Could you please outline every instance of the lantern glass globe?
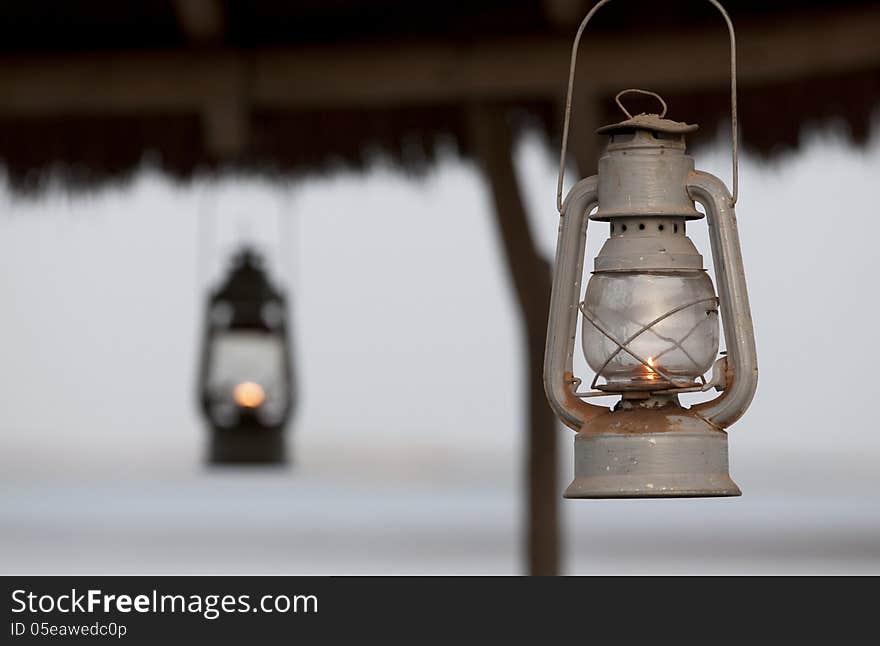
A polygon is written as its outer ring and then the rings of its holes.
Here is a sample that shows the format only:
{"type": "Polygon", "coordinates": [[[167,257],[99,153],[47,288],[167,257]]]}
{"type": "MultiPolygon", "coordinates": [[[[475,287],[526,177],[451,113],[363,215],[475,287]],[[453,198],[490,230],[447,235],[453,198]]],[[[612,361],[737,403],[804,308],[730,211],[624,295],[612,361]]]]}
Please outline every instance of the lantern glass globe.
{"type": "Polygon", "coordinates": [[[206,389],[213,406],[214,417],[232,424],[237,419],[239,409],[247,408],[256,411],[264,423],[278,423],[283,415],[288,396],[286,382],[284,341],[280,335],[263,331],[230,329],[218,333],[212,340],[206,389]]]}
{"type": "MultiPolygon", "coordinates": [[[[705,271],[658,272],[637,272],[623,271],[594,273],[588,284],[584,304],[587,312],[608,332],[623,344],[635,335],[628,347],[637,355],[683,384],[692,382],[711,368],[719,350],[719,321],[717,301],[711,279],[705,271]],[[640,333],[641,329],[671,311],[686,305],[640,333]]],[[[649,387],[655,385],[669,387],[663,378],[620,347],[588,321],[584,319],[582,337],[583,352],[590,367],[607,381],[608,386],[620,385],[623,389],[649,387]]]]}

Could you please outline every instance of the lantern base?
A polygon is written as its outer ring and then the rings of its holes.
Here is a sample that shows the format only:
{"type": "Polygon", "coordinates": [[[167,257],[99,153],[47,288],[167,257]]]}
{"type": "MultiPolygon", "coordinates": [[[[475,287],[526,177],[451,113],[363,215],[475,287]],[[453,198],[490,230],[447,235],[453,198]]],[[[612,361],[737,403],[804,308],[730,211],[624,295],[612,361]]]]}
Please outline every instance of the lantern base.
{"type": "Polygon", "coordinates": [[[211,435],[209,461],[210,465],[281,465],[287,463],[283,429],[271,429],[242,427],[229,429],[212,429],[211,435]]]}
{"type": "Polygon", "coordinates": [[[576,436],[574,464],[575,478],[564,494],[564,498],[643,498],[740,496],[741,491],[728,474],[728,452],[727,433],[715,428],[696,414],[674,404],[657,408],[644,407],[631,410],[618,410],[601,415],[587,423],[576,436]]]}

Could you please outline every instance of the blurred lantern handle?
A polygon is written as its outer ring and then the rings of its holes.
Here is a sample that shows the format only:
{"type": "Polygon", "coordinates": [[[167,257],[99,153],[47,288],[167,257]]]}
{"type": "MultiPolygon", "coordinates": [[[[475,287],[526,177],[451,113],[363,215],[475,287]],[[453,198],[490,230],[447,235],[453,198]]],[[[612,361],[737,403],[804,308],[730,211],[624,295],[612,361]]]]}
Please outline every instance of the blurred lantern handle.
{"type": "MultiPolygon", "coordinates": [[[[579,44],[586,26],[598,10],[613,0],[600,0],[589,12],[581,23],[576,33],[572,48],[564,117],[557,190],[557,209],[561,214],[563,210],[563,202],[562,198],[569,129],[572,107],[572,98],[579,44]]],[[[728,14],[721,4],[716,0],[708,0],[721,14],[725,21],[729,33],[730,45],[731,107],[732,166],[732,180],[733,194],[730,198],[730,207],[735,206],[738,196],[738,140],[736,62],[736,41],[734,27],[728,14]]]]}
{"type": "Polygon", "coordinates": [[[721,395],[707,402],[694,405],[691,409],[719,428],[731,426],[748,408],[757,387],[758,369],[754,333],[735,212],[730,195],[722,181],[709,173],[695,171],[688,178],[687,189],[691,198],[703,205],[706,211],[727,350],[727,358],[713,369],[713,381],[719,381],[714,371],[726,364],[726,379],[719,380],[726,385],[721,395]]]}
{"type": "Polygon", "coordinates": [[[585,251],[585,236],[590,213],[598,202],[598,176],[592,176],[577,183],[571,190],[562,209],[553,278],[545,355],[543,380],[546,394],[553,410],[564,423],[578,432],[585,422],[607,411],[607,407],[588,404],[573,394],[579,382],[573,375],[572,359],[579,311],[578,306],[585,251]]]}

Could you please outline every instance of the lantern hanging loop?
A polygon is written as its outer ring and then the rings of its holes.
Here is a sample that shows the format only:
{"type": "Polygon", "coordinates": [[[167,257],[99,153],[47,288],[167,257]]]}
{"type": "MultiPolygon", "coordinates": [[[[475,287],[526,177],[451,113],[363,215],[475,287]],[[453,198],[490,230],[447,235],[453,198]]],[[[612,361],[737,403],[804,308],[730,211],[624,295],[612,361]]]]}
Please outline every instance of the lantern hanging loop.
{"type": "MultiPolygon", "coordinates": [[[[572,107],[572,98],[579,44],[586,27],[598,10],[613,0],[600,0],[588,13],[581,23],[576,33],[572,48],[565,106],[557,190],[557,209],[561,214],[563,202],[563,187],[569,130],[572,107]]],[[[729,206],[734,207],[738,198],[738,146],[736,41],[733,24],[727,12],[718,0],[708,0],[721,14],[727,26],[730,42],[731,125],[732,163],[732,194],[729,206]]],[[[619,101],[620,93],[616,98],[618,105],[628,113],[619,101]]],[[[654,93],[640,91],[644,93],[659,97],[654,93]]],[[[665,103],[660,99],[663,104],[665,113],[665,103]]],[[[634,90],[625,90],[624,92],[631,92],[634,90]]]]}
{"type": "Polygon", "coordinates": [[[658,116],[662,119],[665,117],[668,109],[666,102],[659,94],[651,91],[634,88],[631,88],[620,91],[615,97],[615,101],[620,108],[629,119],[633,119],[633,115],[629,112],[620,100],[623,95],[633,93],[651,96],[657,99],[663,108],[658,116]]]}

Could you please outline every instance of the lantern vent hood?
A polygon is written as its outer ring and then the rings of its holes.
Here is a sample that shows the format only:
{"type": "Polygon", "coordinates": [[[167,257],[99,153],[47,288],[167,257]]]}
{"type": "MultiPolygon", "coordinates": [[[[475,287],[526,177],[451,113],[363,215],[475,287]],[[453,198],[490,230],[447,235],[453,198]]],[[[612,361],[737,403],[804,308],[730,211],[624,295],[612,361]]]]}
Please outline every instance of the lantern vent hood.
{"type": "Polygon", "coordinates": [[[630,133],[637,130],[676,135],[688,134],[698,130],[698,125],[675,121],[663,118],[658,114],[647,114],[643,113],[631,117],[623,121],[603,126],[596,130],[597,134],[609,135],[625,133],[630,133]]]}

